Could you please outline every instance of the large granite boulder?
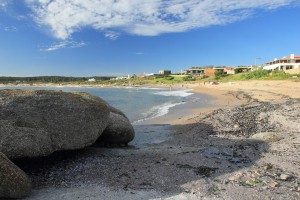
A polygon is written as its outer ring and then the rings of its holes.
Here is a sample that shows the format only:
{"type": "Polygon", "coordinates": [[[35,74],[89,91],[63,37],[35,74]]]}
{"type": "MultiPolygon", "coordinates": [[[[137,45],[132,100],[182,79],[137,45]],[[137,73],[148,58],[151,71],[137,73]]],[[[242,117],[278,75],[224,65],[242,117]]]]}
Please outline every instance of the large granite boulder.
{"type": "Polygon", "coordinates": [[[85,93],[68,93],[60,91],[38,90],[40,91],[6,90],[0,90],[0,149],[5,155],[11,159],[29,157],[46,156],[56,151],[65,150],[70,150],[83,148],[92,144],[96,141],[107,126],[110,111],[106,102],[99,98],[85,93]]]}
{"type": "Polygon", "coordinates": [[[28,196],[31,192],[31,182],[25,173],[7,158],[4,154],[0,152],[0,198],[22,198],[28,196]]]}
{"type": "Polygon", "coordinates": [[[108,125],[99,138],[96,144],[100,144],[111,145],[109,144],[118,145],[126,145],[131,141],[134,139],[135,133],[134,129],[129,120],[123,112],[115,108],[111,107],[110,106],[111,113],[110,111],[108,125]]]}

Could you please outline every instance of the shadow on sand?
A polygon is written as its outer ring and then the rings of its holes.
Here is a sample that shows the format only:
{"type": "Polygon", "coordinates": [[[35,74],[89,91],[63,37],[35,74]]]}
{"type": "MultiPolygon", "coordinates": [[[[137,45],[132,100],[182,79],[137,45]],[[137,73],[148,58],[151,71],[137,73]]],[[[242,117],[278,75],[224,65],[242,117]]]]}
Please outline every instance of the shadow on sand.
{"type": "Polygon", "coordinates": [[[209,125],[201,123],[196,124],[171,126],[169,125],[135,125],[136,138],[129,147],[119,148],[102,148],[90,147],[82,150],[58,152],[48,157],[25,160],[19,160],[15,162],[31,177],[35,189],[33,195],[28,199],[36,199],[41,198],[41,193],[47,191],[47,188],[58,188],[59,192],[56,195],[55,190],[49,194],[48,199],[52,199],[62,198],[65,189],[67,191],[71,188],[77,188],[65,199],[78,197],[81,200],[82,194],[90,197],[86,199],[106,199],[110,197],[103,194],[103,191],[123,191],[123,193],[118,193],[112,198],[121,199],[146,199],[165,198],[175,196],[184,192],[188,193],[185,185],[194,183],[199,185],[201,191],[201,185],[210,181],[218,182],[223,181],[227,174],[252,165],[261,157],[261,153],[268,149],[268,145],[264,142],[242,138],[238,138],[234,139],[223,135],[217,135],[213,133],[213,128],[209,125]],[[83,194],[82,191],[99,187],[102,188],[100,195],[94,197],[87,190],[83,194]]]}

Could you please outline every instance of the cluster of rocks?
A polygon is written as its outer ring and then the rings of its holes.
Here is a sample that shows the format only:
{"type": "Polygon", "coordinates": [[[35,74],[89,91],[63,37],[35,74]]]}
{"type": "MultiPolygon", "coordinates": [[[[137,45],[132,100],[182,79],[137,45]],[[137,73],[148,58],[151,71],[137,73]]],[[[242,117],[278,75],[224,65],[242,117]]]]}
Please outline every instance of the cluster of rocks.
{"type": "Polygon", "coordinates": [[[238,136],[249,137],[257,133],[264,132],[274,132],[283,129],[283,125],[278,117],[282,117],[293,118],[292,121],[297,120],[297,116],[293,115],[287,108],[290,108],[297,104],[291,100],[283,104],[279,103],[257,102],[233,108],[228,108],[220,109],[216,110],[209,115],[204,119],[205,123],[212,124],[214,133],[223,134],[230,134],[238,136]],[[292,104],[288,106],[285,104],[292,104]]]}
{"type": "Polygon", "coordinates": [[[31,190],[31,182],[25,173],[15,165],[12,161],[22,159],[46,156],[59,151],[81,149],[92,145],[103,144],[126,145],[134,138],[134,130],[127,117],[119,110],[110,106],[102,99],[86,93],[68,93],[60,91],[51,91],[43,90],[35,91],[13,90],[1,90],[0,93],[0,189],[0,198],[20,198],[29,195],[31,190]]]}
{"type": "Polygon", "coordinates": [[[300,180],[297,174],[290,172],[288,172],[280,168],[269,163],[265,163],[261,165],[254,165],[249,169],[242,170],[237,172],[228,178],[228,180],[224,183],[228,184],[229,183],[236,184],[240,186],[249,187],[254,188],[258,190],[268,190],[273,191],[279,193],[284,193],[287,191],[291,191],[290,193],[295,197],[299,197],[300,187],[300,180]]]}

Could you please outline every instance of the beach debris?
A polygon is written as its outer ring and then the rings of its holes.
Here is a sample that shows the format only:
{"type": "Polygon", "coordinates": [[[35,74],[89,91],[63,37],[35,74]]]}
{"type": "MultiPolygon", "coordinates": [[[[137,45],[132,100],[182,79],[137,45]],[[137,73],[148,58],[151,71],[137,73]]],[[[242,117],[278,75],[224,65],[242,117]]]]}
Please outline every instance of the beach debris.
{"type": "Polygon", "coordinates": [[[230,182],[234,184],[238,184],[240,186],[255,188],[259,190],[266,190],[270,189],[272,190],[276,190],[276,192],[290,190],[288,191],[292,191],[299,192],[298,187],[299,189],[300,178],[294,174],[290,172],[285,171],[277,166],[268,163],[258,165],[256,164],[249,169],[245,169],[234,174],[228,177],[227,184],[230,182]]]}
{"type": "Polygon", "coordinates": [[[219,168],[215,168],[204,166],[199,166],[201,167],[198,167],[195,169],[195,173],[198,175],[205,177],[209,177],[219,168]]]}
{"type": "Polygon", "coordinates": [[[253,187],[262,182],[262,181],[258,179],[253,179],[255,180],[248,180],[244,182],[240,182],[240,185],[244,186],[248,186],[253,187]]]}
{"type": "Polygon", "coordinates": [[[218,168],[209,167],[205,166],[194,167],[188,164],[176,164],[177,169],[178,168],[193,169],[196,174],[203,177],[210,177],[218,168]]]}
{"type": "Polygon", "coordinates": [[[297,115],[297,111],[288,109],[289,107],[293,107],[297,108],[298,104],[296,100],[288,100],[285,104],[265,102],[257,102],[240,106],[233,108],[225,108],[219,109],[214,111],[205,118],[201,122],[212,125],[214,134],[229,134],[237,136],[241,136],[250,137],[256,135],[253,139],[262,139],[268,142],[276,142],[284,139],[274,133],[284,129],[283,125],[277,116],[279,114],[283,117],[287,118],[292,122],[296,124],[298,121],[297,115]]]}

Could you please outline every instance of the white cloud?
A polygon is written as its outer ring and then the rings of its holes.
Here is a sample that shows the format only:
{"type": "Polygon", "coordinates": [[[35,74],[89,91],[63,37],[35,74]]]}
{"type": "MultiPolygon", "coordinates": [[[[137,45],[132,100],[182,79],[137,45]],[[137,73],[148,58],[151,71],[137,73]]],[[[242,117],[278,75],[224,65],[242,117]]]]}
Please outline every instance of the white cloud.
{"type": "Polygon", "coordinates": [[[112,40],[116,40],[120,35],[119,33],[112,31],[108,31],[105,33],[105,37],[106,37],[112,40]]]}
{"type": "Polygon", "coordinates": [[[7,32],[14,32],[18,31],[17,27],[13,26],[6,26],[2,28],[4,29],[3,30],[7,32]]]}
{"type": "Polygon", "coordinates": [[[71,37],[73,33],[77,32],[86,27],[90,27],[104,32],[105,36],[112,39],[116,39],[119,35],[115,31],[145,36],[155,36],[163,33],[182,32],[193,29],[230,23],[244,19],[254,14],[256,9],[275,9],[284,6],[290,5],[298,0],[173,0],[171,1],[161,0],[73,0],[26,0],[27,4],[32,8],[36,21],[40,24],[49,26],[54,36],[60,39],[67,39],[71,37]],[[108,31],[112,29],[115,30],[114,32],[108,31]]]}
{"type": "Polygon", "coordinates": [[[60,49],[71,48],[77,48],[82,47],[86,45],[86,43],[82,41],[80,42],[76,42],[72,40],[66,40],[59,42],[55,43],[50,46],[45,48],[41,48],[40,51],[55,51],[60,49]]]}
{"type": "Polygon", "coordinates": [[[0,0],[0,10],[3,9],[4,9],[8,6],[9,2],[9,0],[0,0]]]}

